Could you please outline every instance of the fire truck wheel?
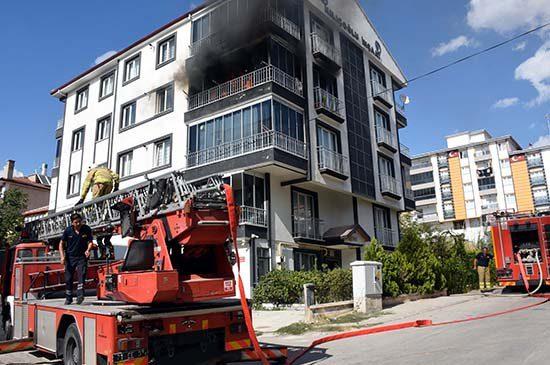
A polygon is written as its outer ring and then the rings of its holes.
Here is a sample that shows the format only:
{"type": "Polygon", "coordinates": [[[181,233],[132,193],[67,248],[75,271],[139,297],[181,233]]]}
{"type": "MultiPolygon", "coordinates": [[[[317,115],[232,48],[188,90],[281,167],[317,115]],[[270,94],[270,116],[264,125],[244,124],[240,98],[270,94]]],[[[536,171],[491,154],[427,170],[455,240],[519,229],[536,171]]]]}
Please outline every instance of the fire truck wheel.
{"type": "Polygon", "coordinates": [[[75,323],[72,323],[67,329],[64,339],[63,353],[64,365],[82,365],[82,348],[81,339],[79,334],[78,329],[75,323]]]}

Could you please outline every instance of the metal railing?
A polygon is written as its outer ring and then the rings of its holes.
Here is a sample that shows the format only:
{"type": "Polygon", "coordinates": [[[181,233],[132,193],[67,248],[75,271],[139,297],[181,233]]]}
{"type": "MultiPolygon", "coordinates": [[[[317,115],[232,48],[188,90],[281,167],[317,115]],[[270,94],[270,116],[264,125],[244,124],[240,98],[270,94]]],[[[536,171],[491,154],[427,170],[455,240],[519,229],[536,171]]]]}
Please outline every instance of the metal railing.
{"type": "Polygon", "coordinates": [[[315,109],[325,109],[339,116],[343,116],[342,105],[341,101],[335,96],[320,88],[319,86],[314,89],[314,101],[315,109]]]}
{"type": "Polygon", "coordinates": [[[56,130],[58,130],[62,128],[63,128],[64,124],[64,119],[58,119],[56,126],[56,130]]]}
{"type": "Polygon", "coordinates": [[[380,97],[386,101],[386,102],[391,103],[392,99],[392,94],[390,89],[382,84],[376,81],[372,80],[371,82],[373,97],[380,97]]]}
{"type": "Polygon", "coordinates": [[[318,147],[318,165],[320,170],[328,169],[339,173],[343,175],[347,175],[347,163],[348,159],[343,155],[339,153],[324,147],[318,147]]]}
{"type": "Polygon", "coordinates": [[[275,131],[266,131],[237,140],[225,143],[206,149],[187,154],[187,167],[189,168],[208,164],[254,152],[270,148],[276,148],[305,159],[308,157],[306,143],[279,132],[275,131]]]}
{"type": "Polygon", "coordinates": [[[248,224],[255,225],[263,227],[267,227],[267,213],[265,209],[247,206],[241,206],[240,213],[240,224],[248,224]]]}
{"type": "Polygon", "coordinates": [[[431,169],[432,165],[432,164],[430,160],[425,161],[419,160],[417,161],[413,161],[412,164],[411,169],[417,169],[430,167],[431,169]]]}
{"type": "Polygon", "coordinates": [[[491,190],[496,189],[496,185],[493,181],[493,183],[481,184],[479,185],[479,189],[480,191],[491,190]]]}
{"type": "MultiPolygon", "coordinates": [[[[411,154],[410,149],[409,147],[403,144],[400,144],[400,150],[401,154],[409,158],[411,158],[411,154]]],[[[431,162],[430,165],[431,167],[431,162]]]]}
{"type": "Polygon", "coordinates": [[[493,202],[495,203],[490,203],[482,204],[481,207],[482,212],[485,213],[497,211],[499,207],[497,202],[493,202]]]}
{"type": "Polygon", "coordinates": [[[395,102],[396,109],[402,116],[406,116],[406,114],[405,105],[403,103],[395,102]]]}
{"type": "Polygon", "coordinates": [[[404,190],[404,195],[406,199],[413,200],[414,202],[415,198],[414,195],[414,191],[410,188],[405,187],[404,190]]]}
{"type": "Polygon", "coordinates": [[[442,184],[449,183],[450,181],[450,175],[440,175],[440,183],[442,184]]]}
{"type": "Polygon", "coordinates": [[[543,205],[549,205],[550,203],[550,198],[547,196],[542,196],[540,197],[534,197],[534,204],[538,206],[543,205]]]}
{"type": "Polygon", "coordinates": [[[452,211],[444,211],[443,213],[444,219],[451,219],[455,217],[455,213],[453,209],[452,211]]]}
{"type": "Polygon", "coordinates": [[[301,34],[300,27],[296,24],[284,16],[275,9],[270,7],[265,10],[264,16],[264,20],[269,21],[273,23],[279,27],[284,30],[295,38],[301,41],[301,34]]]}
{"type": "Polygon", "coordinates": [[[379,227],[375,227],[375,238],[384,246],[391,247],[395,247],[398,245],[397,244],[394,239],[394,230],[387,228],[379,227]]]}
{"type": "Polygon", "coordinates": [[[377,126],[376,129],[376,133],[377,143],[383,143],[392,147],[397,147],[394,136],[393,136],[392,132],[381,126],[377,126]]]}
{"type": "Polygon", "coordinates": [[[198,93],[189,97],[189,110],[193,110],[258,86],[269,82],[273,82],[300,96],[303,96],[303,86],[300,80],[287,74],[283,71],[273,66],[266,66],[207,90],[198,93]]]}
{"type": "Polygon", "coordinates": [[[447,158],[438,158],[437,161],[439,167],[447,167],[449,166],[447,158]]]}
{"type": "Polygon", "coordinates": [[[452,200],[453,198],[453,196],[452,192],[442,192],[442,199],[445,200],[452,200]]]}
{"type": "Polygon", "coordinates": [[[340,52],[336,48],[336,47],[325,40],[316,33],[312,33],[311,35],[312,49],[313,55],[318,53],[322,54],[334,62],[338,65],[342,65],[342,60],[340,52]]]}
{"type": "Polygon", "coordinates": [[[396,178],[392,176],[383,174],[380,174],[381,193],[382,192],[388,192],[397,195],[401,194],[400,193],[399,184],[396,178]]]}
{"type": "Polygon", "coordinates": [[[316,240],[323,240],[324,226],[324,222],[317,218],[298,217],[294,216],[293,219],[293,238],[304,238],[316,240]]]}

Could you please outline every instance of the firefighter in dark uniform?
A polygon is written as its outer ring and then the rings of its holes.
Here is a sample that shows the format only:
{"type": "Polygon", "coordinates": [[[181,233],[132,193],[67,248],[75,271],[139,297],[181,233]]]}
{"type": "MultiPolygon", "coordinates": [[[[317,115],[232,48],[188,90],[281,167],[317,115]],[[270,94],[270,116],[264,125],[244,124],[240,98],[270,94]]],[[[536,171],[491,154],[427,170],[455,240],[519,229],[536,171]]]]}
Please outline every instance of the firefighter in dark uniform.
{"type": "Polygon", "coordinates": [[[87,261],[94,246],[92,232],[89,226],[82,224],[82,218],[77,212],[71,216],[71,225],[65,230],[59,245],[59,249],[61,258],[61,263],[65,265],[65,273],[66,297],[65,304],[68,305],[72,303],[73,289],[73,281],[75,273],[77,274],[78,283],[77,290],[77,304],[81,304],[84,299],[84,288],[87,265],[87,261]]]}

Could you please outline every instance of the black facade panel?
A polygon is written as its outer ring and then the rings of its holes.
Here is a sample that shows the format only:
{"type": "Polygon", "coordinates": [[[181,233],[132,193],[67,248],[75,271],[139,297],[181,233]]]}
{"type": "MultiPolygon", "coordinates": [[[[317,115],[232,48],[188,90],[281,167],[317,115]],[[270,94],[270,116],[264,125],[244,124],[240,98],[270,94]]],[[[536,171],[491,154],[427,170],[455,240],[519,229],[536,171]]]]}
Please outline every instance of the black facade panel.
{"type": "Polygon", "coordinates": [[[364,58],[362,49],[357,46],[344,35],[341,33],[341,43],[343,62],[342,68],[344,76],[344,84],[346,104],[346,117],[348,128],[349,150],[351,172],[352,192],[358,194],[375,199],[373,156],[371,142],[370,125],[368,111],[367,84],[366,79],[364,58]]]}

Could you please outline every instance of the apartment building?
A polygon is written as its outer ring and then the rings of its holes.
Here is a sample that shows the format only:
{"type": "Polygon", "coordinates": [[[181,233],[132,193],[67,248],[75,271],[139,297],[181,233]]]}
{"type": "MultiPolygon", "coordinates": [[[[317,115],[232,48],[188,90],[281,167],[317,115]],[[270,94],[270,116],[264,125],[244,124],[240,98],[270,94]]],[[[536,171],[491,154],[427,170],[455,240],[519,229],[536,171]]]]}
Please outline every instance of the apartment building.
{"type": "Polygon", "coordinates": [[[487,215],[499,210],[518,210],[518,206],[523,207],[524,184],[518,184],[516,176],[514,162],[521,147],[510,135],[494,138],[485,130],[458,133],[445,138],[448,148],[415,156],[412,163],[411,178],[413,192],[417,208],[417,218],[422,222],[436,224],[442,229],[465,235],[467,240],[474,242],[487,238],[487,215]]]}
{"type": "Polygon", "coordinates": [[[16,163],[14,160],[8,160],[4,167],[2,175],[0,175],[0,199],[4,199],[4,194],[9,190],[16,189],[24,193],[27,199],[26,209],[32,210],[47,207],[50,194],[50,177],[48,176],[47,165],[45,164],[41,165],[41,170],[27,176],[17,172],[15,167],[16,163]]]}
{"type": "Polygon", "coordinates": [[[298,270],[344,266],[360,257],[362,247],[375,237],[388,248],[394,247],[399,239],[398,216],[401,211],[414,209],[409,174],[411,160],[407,149],[399,143],[399,131],[407,125],[407,117],[393,96],[405,82],[404,75],[358,2],[354,0],[267,0],[227,0],[208,2],[144,37],[107,60],[52,91],[64,105],[64,115],[56,130],[57,145],[50,209],[57,212],[76,203],[88,165],[105,165],[121,174],[123,188],[174,170],[184,170],[189,181],[199,180],[213,174],[221,174],[233,187],[242,210],[239,236],[246,280],[252,285],[265,273],[275,268],[298,270]]]}

